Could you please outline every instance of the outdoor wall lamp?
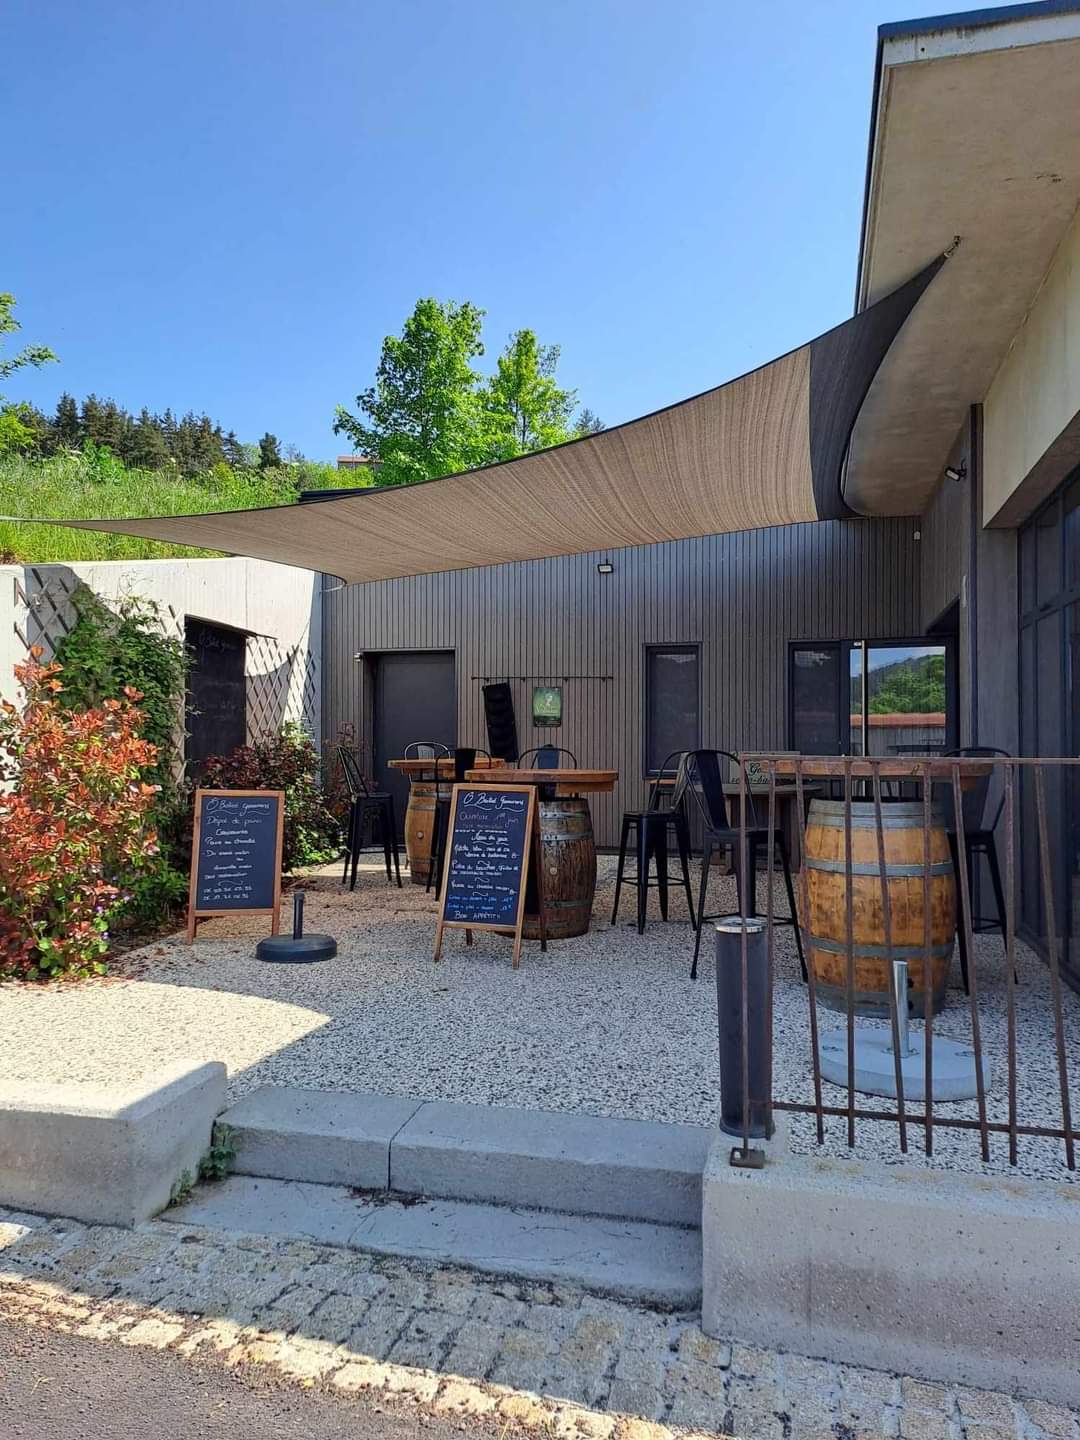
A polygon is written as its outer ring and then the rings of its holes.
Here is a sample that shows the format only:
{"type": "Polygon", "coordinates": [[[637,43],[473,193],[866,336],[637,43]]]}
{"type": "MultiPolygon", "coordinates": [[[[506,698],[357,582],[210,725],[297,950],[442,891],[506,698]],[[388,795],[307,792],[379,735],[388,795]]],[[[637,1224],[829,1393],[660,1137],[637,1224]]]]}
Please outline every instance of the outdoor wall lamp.
{"type": "Polygon", "coordinates": [[[944,472],[945,477],[951,481],[958,483],[966,477],[967,473],[967,468],[966,461],[961,461],[959,465],[950,465],[945,467],[944,472]]]}
{"type": "Polygon", "coordinates": [[[605,561],[597,563],[597,572],[602,575],[611,574],[614,570],[614,566],[611,562],[605,561]]]}

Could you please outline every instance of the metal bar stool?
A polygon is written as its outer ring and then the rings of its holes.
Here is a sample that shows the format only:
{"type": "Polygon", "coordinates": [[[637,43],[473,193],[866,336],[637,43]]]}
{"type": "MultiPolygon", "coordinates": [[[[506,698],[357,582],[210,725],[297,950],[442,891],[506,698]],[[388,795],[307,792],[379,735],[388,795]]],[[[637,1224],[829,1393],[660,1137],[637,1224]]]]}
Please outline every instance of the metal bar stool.
{"type": "Polygon", "coordinates": [[[611,924],[616,925],[622,886],[626,884],[637,887],[637,930],[644,934],[649,888],[658,889],[661,917],[666,922],[668,918],[668,831],[673,830],[677,842],[682,873],[681,883],[686,895],[691,924],[696,923],[689,869],[690,843],[689,829],[681,794],[677,803],[665,804],[674,800],[684,752],[673,752],[664,761],[656,775],[650,782],[646,809],[623,813],[616,884],[611,924]],[[624,873],[632,837],[637,858],[636,870],[631,876],[624,873]],[[655,862],[656,879],[650,880],[650,866],[655,862]]]}
{"type": "Polygon", "coordinates": [[[345,861],[342,883],[348,878],[351,863],[351,890],[355,890],[359,856],[364,847],[363,840],[369,817],[373,822],[373,833],[378,837],[370,848],[381,847],[384,854],[388,881],[402,888],[393,797],[387,792],[373,791],[368,783],[354,751],[343,745],[337,745],[337,751],[349,793],[350,805],[347,826],[345,861]]]}
{"type": "Polygon", "coordinates": [[[755,811],[753,796],[747,788],[746,801],[748,809],[745,828],[731,824],[723,786],[722,762],[739,760],[734,754],[718,750],[698,750],[685,755],[676,788],[676,800],[688,790],[695,796],[705,827],[694,953],[690,979],[696,979],[703,923],[721,916],[705,913],[706,895],[712,854],[719,847],[731,847],[739,908],[742,913],[744,884],[749,887],[746,897],[746,915],[756,915],[756,881],[758,854],[763,851],[771,885],[771,859],[774,849],[779,852],[790,910],[789,916],[773,916],[773,924],[793,926],[803,980],[807,975],[792,877],[789,848],[782,828],[775,828],[771,834],[767,825],[760,824],[755,811]],[[741,841],[744,833],[746,838],[748,875],[742,875],[741,841]]]}

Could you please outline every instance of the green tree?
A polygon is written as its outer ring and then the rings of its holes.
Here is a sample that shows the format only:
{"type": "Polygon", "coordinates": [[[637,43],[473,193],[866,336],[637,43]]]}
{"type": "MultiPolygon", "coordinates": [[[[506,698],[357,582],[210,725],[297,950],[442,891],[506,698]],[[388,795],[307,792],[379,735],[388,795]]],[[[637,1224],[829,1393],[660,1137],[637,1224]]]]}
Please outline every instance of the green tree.
{"type": "Polygon", "coordinates": [[[938,713],[946,709],[946,684],[944,655],[937,654],[920,657],[913,657],[886,667],[878,676],[871,675],[868,708],[874,714],[903,714],[938,713]]]}
{"type": "Polygon", "coordinates": [[[259,453],[258,467],[263,470],[280,467],[282,463],[279,442],[276,436],[267,431],[258,443],[259,453]]]}
{"type": "MultiPolygon", "coordinates": [[[[58,361],[58,357],[48,347],[40,345],[28,345],[14,355],[0,356],[0,381],[5,380],[17,371],[25,367],[39,367],[47,363],[58,361]]],[[[16,333],[21,329],[20,322],[15,319],[13,312],[16,301],[12,293],[0,293],[0,337],[16,333]]]]}
{"type": "Polygon", "coordinates": [[[77,449],[81,443],[82,435],[78,406],[73,396],[65,392],[58,401],[53,422],[53,431],[56,444],[62,448],[77,449]]]}
{"type": "Polygon", "coordinates": [[[248,460],[245,448],[236,435],[231,429],[222,439],[222,450],[225,463],[235,470],[247,468],[248,460]]]}
{"type": "Polygon", "coordinates": [[[141,469],[158,470],[168,464],[170,459],[169,449],[160,425],[144,406],[132,428],[129,455],[125,457],[128,464],[141,469]]]}
{"type": "Polygon", "coordinates": [[[589,407],[583,407],[574,423],[573,434],[576,439],[584,436],[601,432],[606,428],[604,423],[589,407]]]}
{"type": "Polygon", "coordinates": [[[340,406],[335,413],[334,432],[349,436],[355,450],[380,463],[379,485],[398,485],[464,471],[487,458],[478,404],[479,375],[471,363],[482,354],[481,327],[483,312],[468,302],[444,304],[429,298],[418,300],[400,335],[384,338],[375,384],[356,396],[357,415],[340,406]]]}
{"type": "Polygon", "coordinates": [[[576,391],[560,388],[555,379],[560,352],[558,345],[541,346],[533,330],[523,329],[512,334],[505,350],[498,358],[496,371],[482,391],[480,396],[484,419],[484,438],[491,460],[503,460],[558,444],[571,437],[570,418],[577,401],[576,391]]]}

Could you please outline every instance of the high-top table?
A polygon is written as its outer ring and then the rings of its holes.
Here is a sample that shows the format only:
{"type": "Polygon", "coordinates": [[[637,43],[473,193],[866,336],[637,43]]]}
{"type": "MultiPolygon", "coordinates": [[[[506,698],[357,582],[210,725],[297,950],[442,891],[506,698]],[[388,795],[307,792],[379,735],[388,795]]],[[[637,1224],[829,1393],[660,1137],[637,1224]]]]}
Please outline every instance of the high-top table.
{"type": "MultiPolygon", "coordinates": [[[[451,758],[413,758],[389,760],[386,766],[408,776],[410,785],[405,821],[405,843],[412,883],[426,886],[429,877],[437,817],[436,813],[437,789],[447,796],[454,781],[455,761],[451,758]],[[432,778],[437,764],[440,783],[438,788],[432,778]]],[[[487,759],[477,756],[477,770],[504,766],[501,758],[487,759]]]]}
{"type": "MultiPolygon", "coordinates": [[[[618,779],[618,771],[577,768],[519,768],[500,764],[466,771],[466,780],[477,783],[534,785],[538,792],[542,877],[547,939],[571,938],[588,932],[596,885],[596,852],[588,795],[612,792],[618,779]]],[[[531,877],[526,897],[524,932],[525,938],[540,939],[537,899],[531,877]]]]}

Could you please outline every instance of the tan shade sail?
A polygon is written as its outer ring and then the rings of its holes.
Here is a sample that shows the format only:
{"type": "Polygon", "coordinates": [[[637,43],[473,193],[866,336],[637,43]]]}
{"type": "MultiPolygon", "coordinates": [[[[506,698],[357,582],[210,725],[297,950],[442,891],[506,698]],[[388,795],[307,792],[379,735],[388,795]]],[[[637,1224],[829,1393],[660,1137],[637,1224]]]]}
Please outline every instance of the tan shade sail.
{"type": "Polygon", "coordinates": [[[840,474],[851,431],[866,391],[889,346],[945,257],[939,256],[905,285],[826,334],[738,379],[623,425],[504,463],[407,487],[369,489],[293,506],[173,517],[57,521],[66,525],[212,549],[331,573],[348,582],[369,581],[652,543],[850,515],[841,495],[840,474]]]}

